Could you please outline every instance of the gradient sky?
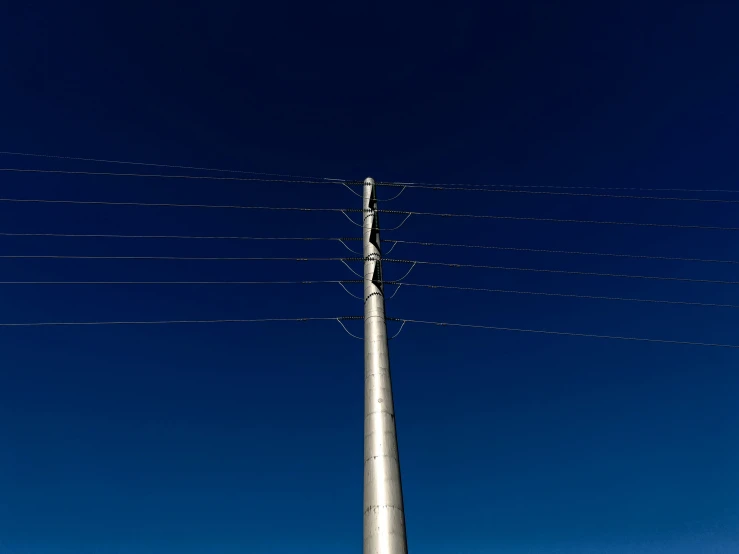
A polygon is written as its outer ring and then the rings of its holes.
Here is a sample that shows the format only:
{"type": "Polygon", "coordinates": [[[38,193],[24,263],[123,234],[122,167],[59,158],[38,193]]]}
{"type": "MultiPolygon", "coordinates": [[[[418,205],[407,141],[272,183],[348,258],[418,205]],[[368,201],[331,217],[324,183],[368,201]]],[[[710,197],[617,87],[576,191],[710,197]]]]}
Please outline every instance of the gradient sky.
{"type": "MultiPolygon", "coordinates": [[[[347,178],[446,183],[739,190],[739,45],[736,4],[714,2],[456,3],[454,8],[345,3],[179,3],[5,3],[0,14],[0,150],[347,178]]],[[[362,346],[332,322],[233,325],[0,329],[0,554],[342,554],[362,551],[362,346]]],[[[738,353],[725,349],[407,325],[391,350],[410,552],[432,554],[725,554],[739,551],[738,353]]],[[[196,319],[361,315],[362,304],[334,286],[1,285],[1,322],[196,319]]],[[[390,316],[509,327],[738,344],[735,309],[406,288],[387,304],[390,316]]],[[[269,213],[203,209],[0,204],[0,232],[358,237],[358,230],[339,214],[269,213]]],[[[536,248],[739,260],[737,232],[417,217],[384,238],[536,248]]],[[[1,197],[315,207],[359,207],[359,200],[340,186],[2,173],[1,197]]],[[[516,194],[408,190],[387,209],[724,226],[737,226],[735,204],[516,194]]],[[[4,259],[0,280],[218,280],[351,279],[340,263],[33,260],[4,259]]],[[[739,304],[738,286],[490,270],[420,267],[407,279],[414,283],[739,304]]],[[[316,257],[348,255],[339,243],[282,243],[2,237],[0,254],[316,257]]],[[[399,245],[397,258],[736,281],[736,265],[399,245]]],[[[1,155],[0,167],[138,171],[130,167],[1,155]]],[[[737,200],[737,194],[672,192],[656,194],[737,200]]],[[[387,278],[399,277],[407,266],[386,265],[387,278]]],[[[386,214],[382,225],[394,226],[399,217],[386,214]]]]}

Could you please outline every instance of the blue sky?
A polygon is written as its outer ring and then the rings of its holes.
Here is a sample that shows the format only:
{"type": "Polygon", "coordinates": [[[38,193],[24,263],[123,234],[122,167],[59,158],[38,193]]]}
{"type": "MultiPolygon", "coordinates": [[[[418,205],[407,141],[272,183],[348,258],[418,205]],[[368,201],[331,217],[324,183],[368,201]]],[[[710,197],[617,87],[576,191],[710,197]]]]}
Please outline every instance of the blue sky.
{"type": "MultiPolygon", "coordinates": [[[[354,179],[511,185],[727,190],[723,193],[661,193],[657,194],[736,200],[739,77],[734,5],[677,3],[632,4],[466,3],[450,8],[335,5],[254,7],[235,2],[111,6],[43,3],[3,6],[0,57],[0,150],[354,179]]],[[[347,553],[362,549],[362,345],[332,322],[73,328],[2,328],[0,341],[0,554],[116,554],[347,553]]],[[[736,354],[734,350],[408,325],[390,348],[410,550],[429,553],[584,554],[729,553],[739,548],[736,354]]],[[[0,285],[3,322],[254,318],[361,315],[362,305],[335,285],[0,285]]],[[[407,288],[387,304],[392,317],[573,332],[736,344],[735,309],[407,288]]],[[[0,232],[35,233],[345,237],[359,234],[340,214],[106,206],[0,204],[0,232]]],[[[386,239],[739,260],[736,231],[414,217],[386,239]]],[[[174,203],[359,208],[359,200],[340,186],[2,173],[1,197],[174,203]]],[[[544,195],[408,190],[387,209],[736,227],[734,204],[544,195]]],[[[338,262],[2,259],[2,281],[336,280],[354,277],[338,262]]],[[[415,283],[739,305],[736,285],[418,266],[407,280],[415,283]]],[[[341,257],[348,254],[339,243],[0,237],[0,255],[341,257]]],[[[392,254],[402,259],[735,281],[737,265],[400,245],[392,254]]],[[[124,166],[0,155],[0,167],[121,172],[124,166]]],[[[400,277],[408,266],[386,264],[386,278],[400,277]]],[[[382,225],[395,226],[400,218],[386,213],[382,225]]]]}

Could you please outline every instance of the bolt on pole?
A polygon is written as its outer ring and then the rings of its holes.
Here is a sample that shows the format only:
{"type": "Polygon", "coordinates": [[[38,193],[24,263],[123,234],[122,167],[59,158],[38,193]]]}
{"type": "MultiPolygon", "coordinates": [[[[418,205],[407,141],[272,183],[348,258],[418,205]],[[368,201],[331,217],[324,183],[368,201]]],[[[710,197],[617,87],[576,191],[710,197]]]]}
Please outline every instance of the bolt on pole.
{"type": "Polygon", "coordinates": [[[364,315],[365,393],[364,447],[364,495],[363,554],[407,554],[407,544],[404,509],[388,349],[388,338],[386,324],[379,223],[375,182],[371,177],[364,180],[363,193],[364,315]]]}

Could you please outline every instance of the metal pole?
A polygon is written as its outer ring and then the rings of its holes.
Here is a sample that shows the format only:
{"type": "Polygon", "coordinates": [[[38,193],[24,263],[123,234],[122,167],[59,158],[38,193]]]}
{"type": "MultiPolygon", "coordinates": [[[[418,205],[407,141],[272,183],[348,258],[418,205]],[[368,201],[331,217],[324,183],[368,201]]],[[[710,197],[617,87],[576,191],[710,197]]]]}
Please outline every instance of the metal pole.
{"type": "Polygon", "coordinates": [[[385,316],[384,293],[381,258],[380,235],[375,182],[371,177],[364,180],[363,195],[364,308],[365,400],[364,440],[364,497],[363,554],[407,554],[407,544],[403,500],[388,350],[388,340],[385,316]]]}

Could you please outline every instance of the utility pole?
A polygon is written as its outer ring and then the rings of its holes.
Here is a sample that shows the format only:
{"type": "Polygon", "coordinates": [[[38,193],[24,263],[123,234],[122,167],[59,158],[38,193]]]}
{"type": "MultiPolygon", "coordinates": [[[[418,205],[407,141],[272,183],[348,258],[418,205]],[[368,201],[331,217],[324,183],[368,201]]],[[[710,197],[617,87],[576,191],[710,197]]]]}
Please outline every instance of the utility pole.
{"type": "Polygon", "coordinates": [[[370,177],[364,180],[363,193],[364,315],[365,393],[364,448],[364,495],[363,554],[407,554],[407,545],[404,510],[388,348],[388,338],[386,324],[380,234],[375,181],[370,177]]]}

